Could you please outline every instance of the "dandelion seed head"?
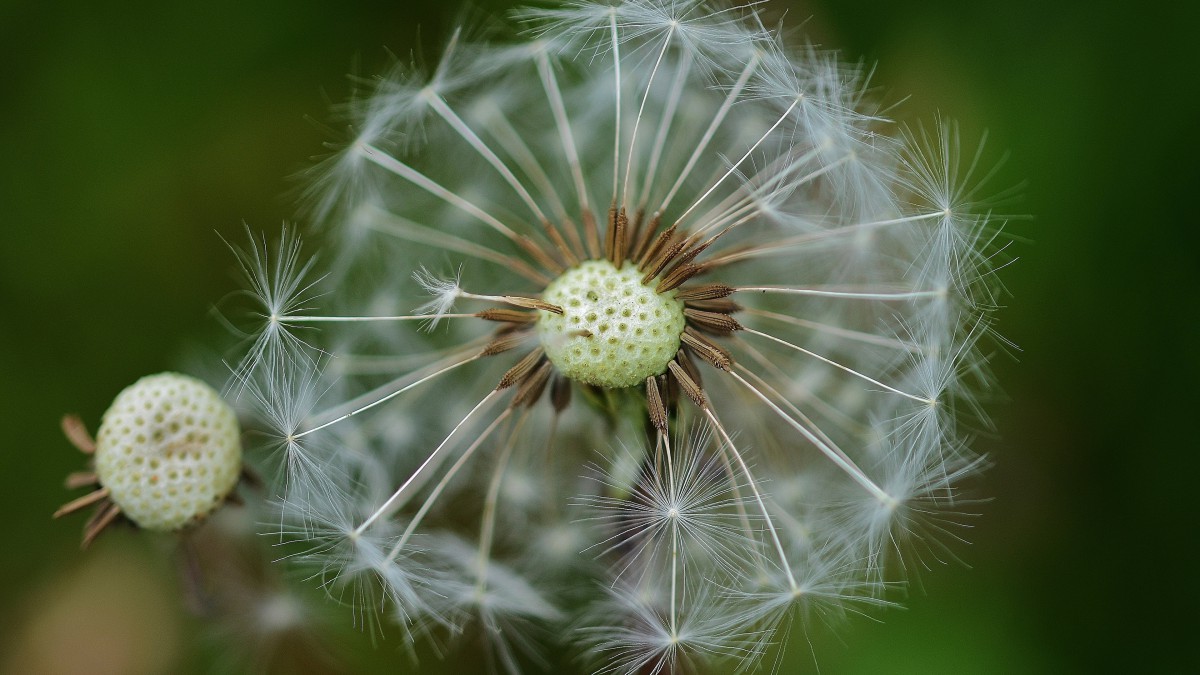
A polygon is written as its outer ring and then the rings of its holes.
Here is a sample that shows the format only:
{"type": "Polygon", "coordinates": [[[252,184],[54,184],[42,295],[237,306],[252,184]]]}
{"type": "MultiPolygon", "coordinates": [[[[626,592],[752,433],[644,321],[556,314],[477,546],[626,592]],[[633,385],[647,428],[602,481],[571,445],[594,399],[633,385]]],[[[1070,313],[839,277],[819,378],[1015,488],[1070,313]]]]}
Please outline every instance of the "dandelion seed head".
{"type": "Polygon", "coordinates": [[[674,298],[673,293],[661,294],[641,281],[642,274],[631,265],[618,269],[607,261],[588,261],[566,272],[547,286],[542,299],[563,308],[562,315],[542,311],[538,323],[539,336],[548,358],[563,375],[571,379],[606,388],[622,388],[642,384],[647,377],[662,374],[678,350],[685,322],[682,303],[674,298]]]}
{"type": "Polygon", "coordinates": [[[172,531],[199,521],[221,505],[238,481],[243,465],[239,425],[233,411],[210,386],[192,377],[171,372],[143,377],[122,391],[105,413],[95,443],[96,478],[125,516],[146,530],[172,531]]]}
{"type": "Polygon", "coordinates": [[[760,7],[694,0],[571,1],[516,13],[518,39],[491,44],[458,29],[431,69],[400,63],[349,106],[351,130],[344,150],[324,166],[311,195],[328,237],[328,276],[315,281],[289,235],[277,261],[255,242],[242,259],[265,326],[234,371],[286,448],[274,488],[327,585],[397,622],[412,636],[486,635],[494,665],[521,673],[552,643],[595,655],[598,673],[704,671],[716,663],[758,668],[793,626],[880,610],[911,561],[952,557],[959,485],[984,464],[971,449],[972,423],[986,425],[980,393],[990,381],[984,343],[996,338],[992,314],[1004,292],[994,273],[1008,262],[978,154],[966,160],[953,124],[903,127],[869,87],[869,71],[765,26],[760,7]],[[413,312],[412,279],[431,298],[413,312]],[[568,619],[581,631],[552,630],[568,619]]]}

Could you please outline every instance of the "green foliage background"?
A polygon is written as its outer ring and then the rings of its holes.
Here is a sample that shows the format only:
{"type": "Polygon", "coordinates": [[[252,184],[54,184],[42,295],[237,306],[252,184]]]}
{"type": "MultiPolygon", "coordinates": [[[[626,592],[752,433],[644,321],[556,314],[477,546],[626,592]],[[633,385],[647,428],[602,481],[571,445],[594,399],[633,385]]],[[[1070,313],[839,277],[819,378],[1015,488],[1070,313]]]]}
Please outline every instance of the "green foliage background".
{"type": "MultiPolygon", "coordinates": [[[[979,482],[978,493],[994,496],[959,555],[972,569],[957,562],[918,576],[903,609],[814,637],[821,673],[1036,673],[1181,672],[1200,667],[1194,646],[1198,584],[1196,496],[1200,363],[1195,198],[1198,182],[1196,17],[1180,2],[1130,8],[1081,1],[925,2],[819,0],[790,6],[787,20],[814,40],[878,66],[876,81],[888,101],[910,95],[896,115],[914,121],[941,113],[960,120],[969,143],[987,128],[991,160],[1012,153],[991,185],[997,190],[1024,182],[1024,200],[1003,210],[1034,215],[1011,226],[1019,262],[1003,273],[1014,297],[999,326],[1023,351],[995,362],[1008,402],[992,406],[1001,436],[981,441],[997,463],[979,482]]],[[[393,53],[433,53],[460,11],[431,2],[251,3],[214,0],[204,3],[0,3],[0,511],[6,515],[0,552],[0,669],[27,673],[20,656],[47,638],[89,656],[90,672],[104,672],[110,656],[91,636],[98,624],[146,636],[145,672],[207,672],[213,649],[196,649],[190,636],[202,630],[175,606],[172,575],[158,542],[118,532],[84,555],[77,552],[79,521],[51,522],[48,515],[68,497],[60,480],[82,462],[57,431],[62,412],[79,412],[93,427],[115,393],[141,375],[176,367],[187,347],[219,333],[209,309],[234,288],[233,259],[217,235],[238,239],[242,221],[266,231],[295,216],[292,176],[322,151],[329,105],[348,95],[347,71],[374,75],[393,53]]],[[[398,646],[352,634],[343,640],[357,669],[396,672],[398,646]]],[[[782,672],[814,671],[804,636],[796,635],[782,672]]],[[[496,11],[508,3],[482,2],[474,12],[496,11]]]]}

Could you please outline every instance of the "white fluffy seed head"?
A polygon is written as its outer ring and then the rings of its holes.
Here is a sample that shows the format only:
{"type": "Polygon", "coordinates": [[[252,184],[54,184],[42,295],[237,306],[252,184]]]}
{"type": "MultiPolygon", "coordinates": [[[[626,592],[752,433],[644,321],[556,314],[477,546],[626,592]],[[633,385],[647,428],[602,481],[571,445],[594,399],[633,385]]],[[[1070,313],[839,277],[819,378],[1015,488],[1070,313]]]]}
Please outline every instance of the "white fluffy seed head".
{"type": "Polygon", "coordinates": [[[641,384],[648,377],[661,374],[678,351],[685,322],[682,302],[676,299],[673,292],[661,294],[641,282],[642,275],[634,265],[627,265],[619,269],[606,260],[590,260],[568,270],[546,287],[542,299],[563,308],[563,315],[542,311],[538,323],[539,334],[547,356],[557,369],[568,378],[605,388],[622,388],[641,384]]]}
{"type": "Polygon", "coordinates": [[[236,415],[212,387],[194,378],[174,373],[163,373],[144,377],[121,392],[104,415],[96,440],[95,462],[98,479],[125,516],[146,530],[173,531],[205,517],[221,504],[237,482],[243,461],[236,415]]]}

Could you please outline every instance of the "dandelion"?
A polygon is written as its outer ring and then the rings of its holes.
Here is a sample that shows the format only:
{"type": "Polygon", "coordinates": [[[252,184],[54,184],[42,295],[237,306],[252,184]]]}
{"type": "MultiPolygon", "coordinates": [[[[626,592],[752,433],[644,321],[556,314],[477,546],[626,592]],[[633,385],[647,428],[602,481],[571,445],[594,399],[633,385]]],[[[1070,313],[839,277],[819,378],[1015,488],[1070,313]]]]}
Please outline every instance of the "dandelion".
{"type": "Polygon", "coordinates": [[[374,82],[347,108],[354,137],[317,168],[309,195],[330,263],[318,280],[294,232],[285,231],[276,258],[256,244],[240,257],[265,322],[234,379],[283,449],[279,480],[284,533],[311,544],[304,556],[335,596],[345,588],[364,613],[391,617],[411,636],[481,642],[499,668],[519,673],[565,649],[601,673],[682,672],[720,661],[752,669],[793,626],[885,606],[913,542],[932,552],[956,537],[959,482],[979,468],[963,416],[981,419],[970,388],[988,382],[982,348],[997,295],[998,225],[979,197],[978,155],[962,163],[956,128],[940,122],[932,133],[899,129],[866,95],[864,73],[811,46],[791,47],[759,18],[758,9],[691,0],[575,1],[514,15],[520,39],[488,43],[455,32],[432,72],[403,64],[374,82]]]}

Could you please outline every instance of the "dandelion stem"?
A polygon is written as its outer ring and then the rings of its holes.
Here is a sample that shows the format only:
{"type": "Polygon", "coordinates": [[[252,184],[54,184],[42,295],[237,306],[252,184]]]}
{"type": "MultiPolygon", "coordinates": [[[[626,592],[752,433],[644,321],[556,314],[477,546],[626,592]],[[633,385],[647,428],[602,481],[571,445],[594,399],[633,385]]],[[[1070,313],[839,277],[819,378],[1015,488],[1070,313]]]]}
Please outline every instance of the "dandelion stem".
{"type": "Polygon", "coordinates": [[[937,212],[899,218],[859,223],[832,228],[813,233],[784,238],[741,250],[736,250],[710,259],[709,264],[726,264],[761,255],[775,253],[782,253],[794,248],[809,246],[820,242],[845,236],[855,236],[866,230],[892,225],[908,223],[943,217],[942,212],[937,212]]]}
{"type": "Polygon", "coordinates": [[[666,210],[710,143],[717,129],[725,118],[758,65],[760,57],[756,52],[749,61],[727,95],[720,108],[715,115],[695,149],[659,208],[660,214],[666,210]]]}
{"type": "MultiPolygon", "coordinates": [[[[799,157],[794,157],[788,152],[782,154],[752,176],[745,184],[750,184],[761,181],[756,187],[744,193],[740,190],[734,191],[709,212],[718,214],[709,218],[708,214],[698,220],[705,224],[695,227],[697,233],[705,232],[720,226],[744,213],[756,214],[762,210],[761,200],[762,196],[780,192],[787,193],[846,159],[843,158],[805,176],[789,181],[790,176],[820,154],[819,148],[812,148],[799,157]]],[[[748,220],[743,218],[741,222],[748,220]]]]}
{"type": "MultiPolygon", "coordinates": [[[[317,426],[294,435],[290,440],[295,440],[321,430],[383,403],[417,386],[475,360],[478,356],[474,355],[464,358],[460,355],[449,365],[434,364],[440,366],[434,371],[383,396],[378,396],[378,392],[385,388],[389,388],[417,374],[412,373],[382,387],[357,398],[340,407],[340,409],[352,408],[351,410],[317,426]],[[359,403],[365,399],[370,402],[364,403],[359,403]]],[[[334,413],[325,413],[314,417],[319,418],[334,413]]]]}
{"type": "MultiPolygon", "coordinates": [[[[756,384],[761,390],[774,397],[800,422],[811,427],[810,431],[815,435],[848,464],[852,466],[857,470],[862,471],[849,455],[844,451],[806,414],[802,411],[762,377],[746,368],[741,368],[742,372],[756,384]]],[[[824,412],[828,415],[834,410],[826,406],[824,412]]]]}
{"type": "MultiPolygon", "coordinates": [[[[671,518],[671,536],[672,540],[671,553],[671,567],[670,627],[671,637],[675,639],[678,635],[677,624],[677,573],[679,536],[678,529],[678,514],[671,518]]],[[[676,483],[674,475],[674,463],[670,445],[669,434],[660,431],[659,435],[664,449],[668,475],[668,488],[669,502],[673,505],[678,504],[676,483]]]]}
{"type": "Polygon", "coordinates": [[[505,408],[496,418],[468,447],[445,474],[425,499],[417,512],[409,522],[401,536],[389,554],[388,559],[395,560],[449,483],[466,464],[477,449],[511,413],[512,408],[505,408]]]}
{"type": "MultiPolygon", "coordinates": [[[[781,409],[757,388],[748,382],[736,372],[731,370],[729,374],[737,381],[748,389],[764,402],[779,417],[798,431],[841,469],[883,503],[891,503],[895,500],[878,486],[844,453],[817,437],[813,432],[806,428],[781,409]]],[[[744,369],[741,365],[735,364],[735,369],[744,369]]]]}
{"type": "Polygon", "coordinates": [[[614,71],[614,156],[613,179],[613,203],[617,204],[620,167],[621,111],[621,70],[620,47],[616,17],[616,7],[609,8],[611,36],[611,47],[613,55],[614,71]]]}
{"type": "Polygon", "coordinates": [[[731,175],[736,172],[742,163],[751,156],[754,151],[789,117],[794,109],[798,106],[803,98],[797,97],[793,102],[767,131],[751,146],[739,160],[735,163],[690,206],[684,212],[676,221],[683,221],[701,203],[706,199],[731,175]]]}
{"type": "Polygon", "coordinates": [[[678,516],[671,519],[671,536],[672,540],[671,553],[671,587],[670,610],[670,634],[673,639],[678,637],[677,622],[677,576],[679,535],[678,530],[678,516]]]}
{"type": "MultiPolygon", "coordinates": [[[[844,431],[861,439],[867,439],[869,430],[838,408],[825,401],[807,389],[802,389],[798,398],[814,408],[844,431]]],[[[739,345],[740,349],[765,370],[777,377],[780,382],[791,382],[793,378],[753,345],[737,336],[732,339],[739,345]]],[[[741,371],[778,399],[787,403],[787,407],[803,421],[812,424],[808,417],[800,412],[786,397],[779,393],[760,376],[743,367],[741,371]]],[[[828,438],[813,424],[815,431],[824,438],[828,438]]]]}
{"type": "Polygon", "coordinates": [[[635,120],[627,158],[625,176],[621,194],[622,204],[628,204],[628,193],[630,180],[634,163],[634,150],[636,146],[640,125],[651,90],[658,71],[674,34],[674,26],[672,26],[663,39],[663,43],[648,79],[641,103],[635,120]]]}
{"type": "Polygon", "coordinates": [[[675,503],[677,496],[677,491],[675,479],[672,452],[668,433],[659,432],[662,439],[662,443],[664,450],[667,469],[668,481],[668,491],[671,502],[675,503]]]}
{"type": "MultiPolygon", "coordinates": [[[[393,373],[418,369],[428,370],[432,361],[445,358],[449,354],[465,355],[477,352],[493,338],[489,335],[485,335],[461,345],[456,345],[449,349],[420,351],[404,354],[394,354],[388,355],[348,353],[339,354],[336,362],[336,370],[339,375],[356,374],[370,374],[393,373]]],[[[397,386],[395,381],[374,390],[379,391],[389,390],[397,386]]]]}
{"type": "Polygon", "coordinates": [[[680,61],[673,85],[668,96],[647,167],[642,188],[642,193],[639,198],[638,209],[644,210],[650,198],[651,188],[654,180],[658,175],[658,166],[665,148],[667,138],[675,117],[676,111],[680,102],[690,69],[691,61],[685,59],[680,61]]]}
{"type": "Polygon", "coordinates": [[[770,340],[828,364],[866,381],[883,388],[888,391],[925,404],[932,404],[934,401],[902,391],[881,382],[849,367],[782,339],[754,329],[743,327],[744,332],[770,340]]]}
{"type": "MultiPolygon", "coordinates": [[[[275,318],[281,323],[289,323],[356,322],[418,321],[431,319],[430,315],[426,314],[419,315],[381,316],[281,316],[275,318]]],[[[477,318],[477,314],[471,313],[461,314],[438,314],[437,319],[460,318],[477,318]]]]}
{"type": "MultiPolygon", "coordinates": [[[[477,566],[476,592],[482,594],[486,587],[487,575],[487,563],[489,559],[494,536],[497,508],[501,483],[518,436],[529,416],[529,407],[525,411],[518,420],[499,456],[489,484],[481,520],[481,527],[477,566]]],[[[513,409],[507,408],[505,414],[513,409]]]]}
{"type": "Polygon", "coordinates": [[[833,290],[817,287],[767,286],[741,286],[734,288],[735,292],[750,292],[775,293],[819,297],[888,301],[900,301],[942,296],[946,292],[941,290],[883,292],[833,290]]]}
{"type": "Polygon", "coordinates": [[[918,346],[892,338],[888,338],[871,333],[854,330],[760,309],[747,307],[743,307],[741,313],[747,315],[758,316],[794,326],[828,334],[859,342],[910,352],[920,351],[918,346]]]}
{"type": "Polygon", "coordinates": [[[779,536],[754,477],[744,459],[734,443],[710,407],[705,406],[702,410],[723,441],[723,447],[728,449],[736,460],[740,468],[745,476],[762,514],[783,568],[788,579],[790,588],[795,591],[798,587],[785,551],[779,536]]]}
{"type": "Polygon", "coordinates": [[[500,392],[500,390],[493,390],[471,409],[455,426],[451,431],[414,472],[387,500],[360,525],[354,531],[354,535],[360,535],[382,516],[390,512],[395,504],[397,505],[410,486],[434,460],[456,434],[477,412],[491,403],[500,392]]]}
{"type": "Polygon", "coordinates": [[[383,168],[411,182],[422,189],[471,215],[502,234],[523,249],[530,250],[531,253],[548,260],[552,260],[540,245],[529,239],[518,235],[492,215],[456,193],[452,192],[423,174],[371,144],[361,143],[357,147],[360,152],[371,161],[383,168]]]}
{"type": "Polygon", "coordinates": [[[440,96],[430,92],[427,97],[434,110],[440,116],[499,173],[531,210],[540,221],[549,220],[533,198],[508,167],[446,103],[440,96]]]}
{"type": "Polygon", "coordinates": [[[562,222],[568,218],[566,207],[541,163],[517,130],[513,126],[504,112],[498,105],[491,103],[488,107],[489,114],[486,124],[503,149],[514,158],[525,174],[535,183],[542,194],[551,204],[551,208],[562,222]]]}
{"type": "Polygon", "coordinates": [[[385,218],[386,222],[377,222],[377,219],[366,219],[366,226],[379,232],[405,240],[464,254],[479,259],[495,263],[535,283],[544,286],[552,280],[536,270],[523,260],[453,235],[424,226],[374,206],[369,207],[385,218]]]}
{"type": "MultiPolygon", "coordinates": [[[[748,542],[756,540],[754,530],[751,526],[748,513],[746,509],[746,501],[742,494],[736,472],[723,445],[718,444],[717,458],[721,461],[722,470],[729,481],[730,488],[734,497],[734,504],[739,523],[748,542]]],[[[752,547],[757,564],[762,568],[765,562],[762,552],[756,547],[752,547]]]]}
{"type": "MultiPolygon", "coordinates": [[[[590,210],[587,187],[583,175],[578,152],[561,92],[545,51],[538,54],[537,66],[555,121],[566,158],[574,180],[581,210],[585,212],[590,210]]],[[[592,255],[597,255],[593,250],[592,255]]]]}

